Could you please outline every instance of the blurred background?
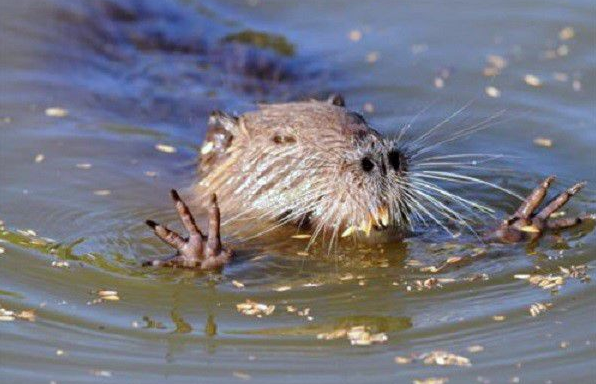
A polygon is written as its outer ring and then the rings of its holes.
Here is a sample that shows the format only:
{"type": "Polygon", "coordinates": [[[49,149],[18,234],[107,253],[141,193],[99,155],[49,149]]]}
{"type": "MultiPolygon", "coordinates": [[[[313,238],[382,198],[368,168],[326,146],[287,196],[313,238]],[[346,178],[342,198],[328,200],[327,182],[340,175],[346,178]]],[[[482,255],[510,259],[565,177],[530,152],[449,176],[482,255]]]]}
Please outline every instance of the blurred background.
{"type": "MultiPolygon", "coordinates": [[[[491,167],[466,170],[523,195],[548,174],[558,175],[555,191],[583,179],[589,186],[565,208],[569,215],[595,211],[596,90],[596,8],[593,1],[273,1],[122,1],[2,0],[0,8],[0,383],[219,383],[252,381],[261,383],[414,382],[549,383],[587,381],[595,377],[594,285],[589,280],[595,264],[596,236],[589,224],[543,240],[538,246],[484,246],[468,233],[455,240],[431,226],[405,242],[348,248],[334,257],[304,252],[307,240],[270,238],[249,246],[228,238],[241,252],[241,258],[219,275],[139,268],[139,260],[169,253],[142,223],[148,218],[178,225],[167,194],[170,188],[188,188],[195,179],[196,157],[211,109],[238,113],[255,108],[255,103],[320,98],[337,91],[379,131],[392,136],[414,119],[412,137],[434,126],[471,101],[470,105],[442,128],[448,133],[499,115],[490,128],[440,149],[446,153],[493,153],[509,155],[491,167]],[[387,341],[356,347],[340,332],[361,326],[372,334],[385,334],[387,341]],[[276,307],[272,314],[255,317],[238,312],[236,305],[248,299],[276,307]],[[469,360],[445,365],[425,358],[440,349],[469,360]],[[562,278],[545,290],[518,276],[531,274],[562,278]],[[472,264],[432,271],[451,257],[478,258],[472,264]]],[[[474,225],[483,229],[517,207],[513,197],[479,186],[445,185],[461,195],[493,207],[496,215],[474,225]]]]}

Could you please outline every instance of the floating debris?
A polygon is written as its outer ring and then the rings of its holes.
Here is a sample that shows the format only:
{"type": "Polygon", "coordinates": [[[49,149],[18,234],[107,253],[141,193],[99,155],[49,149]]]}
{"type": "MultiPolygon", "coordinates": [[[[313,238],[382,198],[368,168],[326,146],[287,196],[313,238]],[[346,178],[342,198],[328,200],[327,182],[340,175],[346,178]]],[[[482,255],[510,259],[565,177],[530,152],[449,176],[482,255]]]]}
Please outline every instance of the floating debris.
{"type": "Polygon", "coordinates": [[[366,61],[371,64],[372,64],[376,62],[380,59],[380,53],[376,51],[372,51],[374,52],[369,52],[366,56],[366,61]]]}
{"type": "Polygon", "coordinates": [[[91,370],[88,372],[92,375],[99,377],[112,377],[112,372],[107,370],[91,370]]]}
{"type": "Polygon", "coordinates": [[[506,316],[502,315],[495,315],[492,317],[494,321],[496,321],[500,322],[505,320],[506,318],[506,316]]]}
{"type": "Polygon", "coordinates": [[[249,380],[252,378],[251,375],[248,374],[240,371],[235,371],[231,374],[233,374],[233,376],[239,379],[245,380],[249,380]]]}
{"type": "Polygon", "coordinates": [[[420,379],[415,379],[413,380],[413,384],[444,384],[448,382],[450,380],[446,377],[428,377],[430,378],[420,379]]]}
{"type": "Polygon", "coordinates": [[[155,147],[155,149],[161,152],[165,153],[169,153],[169,154],[178,152],[177,151],[177,148],[173,146],[164,144],[156,144],[155,147]]]}
{"type": "Polygon", "coordinates": [[[542,82],[540,78],[536,76],[531,74],[527,74],[524,78],[525,83],[531,86],[536,87],[540,87],[542,86],[542,82]]]}
{"type": "Polygon", "coordinates": [[[104,190],[97,190],[93,191],[93,194],[97,196],[107,196],[111,194],[111,191],[107,189],[102,189],[104,190]]]}
{"type": "Polygon", "coordinates": [[[34,237],[38,235],[37,234],[34,230],[30,229],[23,230],[17,229],[17,232],[24,236],[30,237],[34,237]]]}
{"type": "Polygon", "coordinates": [[[347,337],[348,330],[346,329],[338,329],[331,332],[317,334],[317,339],[322,340],[333,340],[342,338],[347,337]]]}
{"type": "Polygon", "coordinates": [[[309,317],[309,316],[311,309],[307,307],[302,310],[298,310],[297,313],[297,315],[303,317],[309,317]]]}
{"type": "Polygon", "coordinates": [[[245,287],[244,283],[241,282],[236,280],[232,280],[231,284],[235,286],[237,288],[243,288],[245,287]]]}
{"type": "Polygon", "coordinates": [[[484,347],[481,345],[473,345],[466,348],[468,352],[473,353],[478,353],[484,351],[484,347]]]}
{"type": "Polygon", "coordinates": [[[551,306],[552,308],[552,303],[545,303],[547,304],[539,303],[535,303],[533,304],[532,304],[529,310],[530,313],[532,317],[535,317],[549,309],[551,306]]]}
{"type": "Polygon", "coordinates": [[[503,57],[498,55],[488,55],[486,59],[488,65],[484,68],[483,72],[484,76],[489,77],[493,77],[499,75],[502,71],[508,64],[507,60],[503,57]]]}
{"type": "Polygon", "coordinates": [[[102,300],[113,301],[119,301],[120,299],[118,295],[118,292],[114,290],[102,290],[98,291],[98,294],[102,300]]]}
{"type": "Polygon", "coordinates": [[[423,280],[415,280],[415,284],[417,288],[419,291],[423,289],[430,289],[436,287],[441,287],[441,286],[438,279],[434,277],[423,280]]]}
{"type": "Polygon", "coordinates": [[[40,163],[45,159],[45,155],[40,153],[41,154],[37,154],[34,159],[35,163],[40,163]]]}
{"type": "Polygon", "coordinates": [[[5,253],[5,248],[4,248],[0,246],[0,255],[5,253]]]}
{"type": "Polygon", "coordinates": [[[548,290],[557,291],[560,286],[564,285],[565,281],[564,277],[560,275],[548,274],[550,275],[534,274],[518,274],[514,275],[515,280],[516,279],[528,280],[530,284],[534,285],[543,289],[548,290]]]}
{"type": "Polygon", "coordinates": [[[579,280],[582,282],[588,282],[591,278],[587,273],[588,267],[585,265],[579,265],[575,266],[573,265],[568,268],[559,266],[559,269],[562,273],[564,277],[574,278],[579,280]]]}
{"type": "Polygon", "coordinates": [[[356,42],[360,41],[362,39],[362,35],[363,36],[361,31],[354,29],[356,30],[351,30],[348,35],[348,37],[351,41],[356,42]]]}
{"type": "Polygon", "coordinates": [[[411,357],[396,356],[394,359],[395,363],[398,364],[409,364],[413,362],[413,358],[411,357]]]}
{"type": "Polygon", "coordinates": [[[45,115],[49,117],[65,117],[68,115],[68,111],[65,109],[57,107],[50,107],[45,110],[45,115]]]}
{"type": "Polygon", "coordinates": [[[365,326],[354,326],[347,332],[347,336],[350,341],[351,345],[358,346],[366,346],[371,345],[377,343],[384,343],[389,339],[385,333],[378,333],[374,334],[365,326]]]}
{"type": "Polygon", "coordinates": [[[16,317],[14,311],[3,309],[5,308],[0,307],[0,321],[14,321],[16,317]]]}
{"type": "Polygon", "coordinates": [[[287,291],[292,289],[292,287],[290,286],[278,286],[280,287],[276,287],[274,290],[278,292],[282,292],[287,291]]]}
{"type": "Polygon", "coordinates": [[[578,80],[574,80],[572,83],[573,90],[577,92],[581,91],[582,89],[582,85],[580,81],[578,80]]]}
{"type": "Polygon", "coordinates": [[[317,339],[322,340],[333,340],[343,338],[347,338],[352,346],[368,346],[374,344],[383,343],[388,340],[386,333],[372,333],[369,327],[362,325],[358,326],[354,326],[349,328],[342,328],[326,333],[321,333],[317,335],[317,339]]]}
{"type": "Polygon", "coordinates": [[[560,40],[569,40],[575,37],[575,31],[573,28],[573,27],[568,26],[566,27],[565,27],[559,31],[558,36],[560,40]]]}
{"type": "Polygon", "coordinates": [[[533,143],[538,146],[545,147],[549,148],[552,147],[553,143],[552,139],[547,138],[543,137],[538,137],[533,140],[533,143]]]}
{"type": "Polygon", "coordinates": [[[0,321],[13,321],[17,319],[33,322],[36,320],[36,315],[34,310],[25,310],[17,312],[0,307],[0,321]]]}
{"type": "Polygon", "coordinates": [[[443,78],[439,77],[435,77],[434,82],[434,86],[439,89],[440,89],[444,88],[445,84],[445,82],[443,78]]]}
{"type": "Polygon", "coordinates": [[[442,350],[433,351],[421,355],[417,358],[422,360],[424,364],[429,365],[439,365],[444,366],[448,365],[463,366],[471,366],[471,362],[468,358],[451,353],[442,350]]]}
{"type": "Polygon", "coordinates": [[[101,303],[107,301],[119,301],[120,297],[118,296],[118,292],[114,290],[100,290],[96,292],[98,296],[98,297],[88,302],[87,301],[87,305],[92,305],[101,303]]]}
{"type": "Polygon", "coordinates": [[[366,102],[363,106],[363,110],[367,113],[374,113],[375,109],[374,105],[372,103],[368,102],[366,102]]]}
{"type": "Polygon", "coordinates": [[[80,169],[84,169],[86,170],[91,168],[92,166],[92,164],[88,163],[80,163],[76,164],[76,167],[80,169]]]}
{"type": "Polygon", "coordinates": [[[53,262],[52,260],[51,266],[61,268],[67,268],[70,266],[68,261],[58,260],[54,260],[53,262]]]}
{"type": "Polygon", "coordinates": [[[567,341],[563,341],[560,343],[560,347],[564,349],[568,348],[570,345],[571,344],[567,341]]]}
{"type": "Polygon", "coordinates": [[[503,57],[499,55],[498,55],[490,54],[492,55],[488,55],[486,59],[487,63],[493,67],[499,69],[497,70],[501,70],[507,67],[508,63],[508,61],[503,57]]]}
{"type": "Polygon", "coordinates": [[[501,96],[501,91],[497,88],[493,86],[489,86],[485,88],[485,92],[489,97],[498,98],[501,96]]]}
{"type": "Polygon", "coordinates": [[[248,316],[255,316],[260,318],[264,315],[267,316],[272,314],[275,309],[275,305],[268,305],[256,302],[249,299],[246,299],[245,303],[241,303],[236,305],[238,312],[248,316]]]}

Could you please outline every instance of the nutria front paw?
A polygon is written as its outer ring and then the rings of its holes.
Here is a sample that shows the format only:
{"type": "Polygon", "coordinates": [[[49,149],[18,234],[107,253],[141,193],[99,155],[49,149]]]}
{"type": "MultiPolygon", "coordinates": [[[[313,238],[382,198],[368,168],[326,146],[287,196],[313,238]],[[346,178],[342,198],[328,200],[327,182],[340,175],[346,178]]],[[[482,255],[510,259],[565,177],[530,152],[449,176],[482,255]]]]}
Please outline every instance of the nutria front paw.
{"type": "Polygon", "coordinates": [[[215,193],[212,195],[209,210],[209,220],[208,235],[204,236],[197,226],[194,219],[187,206],[181,199],[176,190],[171,190],[171,196],[174,201],[179,217],[189,234],[189,238],[184,238],[174,231],[151,220],[145,221],[154,231],[157,237],[178,251],[175,255],[167,258],[150,260],[143,262],[143,266],[162,266],[192,268],[199,268],[205,270],[219,269],[232,260],[233,254],[231,250],[222,247],[220,236],[220,213],[215,193]]]}
{"type": "Polygon", "coordinates": [[[565,205],[571,198],[585,186],[585,182],[577,183],[548,202],[545,207],[536,213],[535,212],[543,201],[548,189],[554,180],[555,176],[550,176],[543,181],[522,203],[515,213],[503,221],[500,226],[486,237],[487,240],[508,243],[512,243],[529,240],[534,241],[540,238],[546,229],[556,230],[568,228],[580,224],[586,220],[594,220],[596,216],[592,214],[584,214],[574,218],[549,219],[551,215],[565,205]]]}

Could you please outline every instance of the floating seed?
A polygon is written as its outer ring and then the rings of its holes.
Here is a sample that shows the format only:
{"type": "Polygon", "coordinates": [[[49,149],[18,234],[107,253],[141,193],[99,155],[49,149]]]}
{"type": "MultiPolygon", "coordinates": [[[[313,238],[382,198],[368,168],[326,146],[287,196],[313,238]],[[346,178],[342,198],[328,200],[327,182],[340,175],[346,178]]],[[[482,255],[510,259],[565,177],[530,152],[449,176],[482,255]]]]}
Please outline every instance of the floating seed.
{"type": "Polygon", "coordinates": [[[57,107],[50,107],[45,110],[45,115],[51,117],[65,117],[68,115],[68,111],[65,109],[57,107]]]}
{"type": "Polygon", "coordinates": [[[262,317],[263,314],[267,316],[272,314],[275,309],[275,305],[268,305],[260,303],[255,302],[251,300],[247,299],[244,303],[237,304],[236,306],[238,311],[245,315],[249,316],[253,316],[262,317]]]}
{"type": "Polygon", "coordinates": [[[362,38],[362,32],[358,30],[353,30],[349,32],[348,36],[351,41],[356,42],[360,41],[362,38]]]}
{"type": "Polygon", "coordinates": [[[446,377],[428,377],[430,378],[420,379],[415,379],[413,380],[413,384],[444,384],[448,382],[450,380],[446,377]]]}
{"type": "Polygon", "coordinates": [[[170,145],[162,144],[156,144],[155,147],[158,151],[165,153],[176,153],[177,151],[178,150],[174,147],[170,145]]]}
{"type": "Polygon", "coordinates": [[[485,88],[485,90],[486,94],[490,97],[497,98],[501,96],[501,91],[495,87],[493,86],[489,86],[485,88]]]}
{"type": "Polygon", "coordinates": [[[536,76],[531,74],[527,74],[526,76],[525,74],[524,80],[526,83],[527,84],[534,87],[538,87],[542,86],[542,81],[536,76]]]}
{"type": "Polygon", "coordinates": [[[427,365],[439,365],[443,366],[447,365],[464,366],[471,366],[471,362],[468,358],[451,353],[446,351],[438,350],[439,351],[434,351],[420,355],[418,359],[422,359],[423,363],[427,365]]]}
{"type": "Polygon", "coordinates": [[[575,35],[575,32],[573,28],[569,26],[560,30],[558,35],[560,40],[568,40],[572,39],[575,35]]]}
{"type": "Polygon", "coordinates": [[[533,143],[538,146],[550,148],[553,145],[553,141],[550,139],[543,137],[538,137],[533,140],[533,143]]]}

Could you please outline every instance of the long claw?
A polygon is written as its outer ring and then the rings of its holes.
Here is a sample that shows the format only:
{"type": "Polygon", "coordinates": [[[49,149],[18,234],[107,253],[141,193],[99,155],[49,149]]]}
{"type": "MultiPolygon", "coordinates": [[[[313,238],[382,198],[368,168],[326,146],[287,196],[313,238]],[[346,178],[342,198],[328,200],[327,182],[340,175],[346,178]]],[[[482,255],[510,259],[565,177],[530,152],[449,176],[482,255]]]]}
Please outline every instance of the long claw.
{"type": "Polygon", "coordinates": [[[574,185],[570,188],[560,194],[547,204],[547,206],[540,211],[536,216],[538,218],[542,220],[546,220],[551,215],[566,204],[570,198],[582,189],[586,184],[586,182],[581,182],[574,185]]]}
{"type": "Polygon", "coordinates": [[[202,233],[196,224],[194,218],[190,212],[189,208],[183,201],[176,190],[174,189],[170,190],[171,196],[175,203],[176,208],[179,216],[184,226],[191,236],[198,236],[202,237],[202,233]]]}
{"type": "Polygon", "coordinates": [[[164,226],[159,224],[152,220],[147,220],[146,224],[151,227],[158,238],[159,238],[167,244],[178,250],[182,249],[186,243],[186,242],[180,235],[164,226]]]}
{"type": "Polygon", "coordinates": [[[555,179],[555,176],[549,176],[537,187],[533,190],[531,194],[527,197],[518,209],[512,216],[512,218],[518,218],[525,219],[529,218],[532,213],[541,203],[546,195],[547,190],[555,179]]]}
{"type": "Polygon", "coordinates": [[[572,227],[583,223],[588,220],[596,220],[596,214],[584,214],[574,218],[564,218],[552,220],[548,220],[546,225],[548,229],[555,230],[564,229],[572,227]]]}
{"type": "Polygon", "coordinates": [[[207,258],[214,257],[220,253],[222,248],[221,244],[220,229],[220,211],[217,203],[217,199],[215,194],[211,194],[211,200],[209,210],[209,217],[208,234],[206,254],[207,258]]]}

